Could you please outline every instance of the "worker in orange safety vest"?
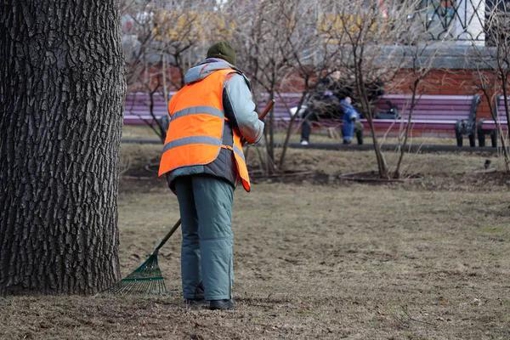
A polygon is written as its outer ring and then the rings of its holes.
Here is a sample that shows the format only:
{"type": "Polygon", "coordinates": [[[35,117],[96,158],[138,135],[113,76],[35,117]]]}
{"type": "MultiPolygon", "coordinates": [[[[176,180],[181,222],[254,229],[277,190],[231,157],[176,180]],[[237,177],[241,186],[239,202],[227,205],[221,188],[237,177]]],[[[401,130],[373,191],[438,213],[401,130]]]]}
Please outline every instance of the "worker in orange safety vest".
{"type": "Polygon", "coordinates": [[[182,223],[181,270],[183,295],[187,306],[199,306],[207,304],[210,309],[225,310],[235,308],[232,296],[233,272],[233,236],[231,224],[233,196],[236,185],[240,183],[246,191],[250,191],[250,181],[242,146],[242,142],[257,143],[263,135],[264,124],[258,117],[252,97],[249,81],[241,71],[235,67],[235,51],[228,42],[223,41],[210,46],[205,61],[189,69],[185,75],[185,86],[172,97],[168,105],[169,123],[159,169],[159,176],[166,174],[170,188],[177,195],[182,223]]]}

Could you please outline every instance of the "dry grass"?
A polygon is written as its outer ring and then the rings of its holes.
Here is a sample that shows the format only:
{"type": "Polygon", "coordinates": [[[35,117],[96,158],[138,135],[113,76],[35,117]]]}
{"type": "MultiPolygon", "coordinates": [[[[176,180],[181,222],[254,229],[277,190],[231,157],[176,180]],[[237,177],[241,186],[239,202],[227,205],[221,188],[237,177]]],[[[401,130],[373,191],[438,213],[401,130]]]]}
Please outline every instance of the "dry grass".
{"type": "MultiPolygon", "coordinates": [[[[290,182],[259,180],[249,195],[237,189],[234,218],[236,279],[234,295],[238,303],[234,312],[186,311],[182,306],[180,294],[179,235],[175,235],[163,249],[160,263],[171,292],[170,296],[158,298],[134,297],[11,297],[0,299],[0,339],[371,339],[510,339],[510,304],[508,279],[510,272],[510,199],[508,177],[498,173],[478,174],[487,156],[471,154],[438,154],[408,155],[409,173],[420,173],[424,177],[401,183],[378,185],[359,184],[338,180],[338,174],[374,170],[373,153],[306,150],[290,150],[289,167],[305,170],[319,170],[326,175],[324,184],[318,184],[314,177],[297,179],[290,182]]],[[[127,274],[137,266],[178,217],[177,201],[160,180],[125,177],[122,181],[119,208],[121,239],[120,255],[123,274],[127,274]]],[[[159,146],[123,145],[123,154],[132,158],[131,176],[150,178],[152,173],[140,166],[157,156],[159,146]]],[[[500,167],[498,158],[491,156],[493,165],[500,167]]]]}
{"type": "MultiPolygon", "coordinates": [[[[438,136],[437,135],[413,137],[409,138],[408,145],[438,144],[443,145],[457,145],[453,134],[446,135],[438,136]]],[[[153,139],[158,139],[157,135],[147,126],[125,126],[123,130],[123,137],[126,138],[153,139]]],[[[340,138],[341,134],[339,129],[334,129],[334,133],[330,133],[327,129],[315,129],[314,130],[310,137],[311,141],[318,143],[326,143],[341,142],[340,138]]],[[[381,144],[396,144],[400,141],[393,135],[384,136],[382,131],[379,140],[381,144]]],[[[290,143],[296,143],[300,142],[300,131],[298,127],[291,132],[290,143]]],[[[281,144],[285,139],[285,132],[279,129],[275,134],[274,138],[277,144],[281,144]]],[[[364,134],[365,143],[371,144],[372,140],[370,136],[370,132],[367,130],[364,134]]],[[[468,146],[468,141],[466,137],[464,143],[468,146]]]]}

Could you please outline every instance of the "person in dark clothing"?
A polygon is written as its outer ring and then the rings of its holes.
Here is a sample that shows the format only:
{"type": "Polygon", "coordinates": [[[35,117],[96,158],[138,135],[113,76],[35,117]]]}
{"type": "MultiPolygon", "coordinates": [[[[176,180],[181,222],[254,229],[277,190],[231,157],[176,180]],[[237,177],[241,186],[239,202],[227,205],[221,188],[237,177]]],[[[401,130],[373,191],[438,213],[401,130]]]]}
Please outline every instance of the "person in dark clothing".
{"type": "Polygon", "coordinates": [[[327,91],[324,93],[315,95],[308,103],[303,115],[303,120],[301,130],[301,145],[308,145],[313,122],[317,122],[321,119],[327,119],[338,118],[340,117],[339,106],[339,100],[331,91],[327,91]]]}
{"type": "Polygon", "coordinates": [[[308,101],[305,109],[302,115],[303,120],[301,128],[301,145],[308,145],[313,122],[317,122],[321,119],[329,119],[340,118],[341,114],[339,107],[339,99],[338,95],[343,90],[340,85],[339,81],[339,74],[337,70],[329,76],[321,79],[318,83],[316,89],[308,101]]]}
{"type": "MultiPolygon", "coordinates": [[[[340,77],[340,72],[336,71],[327,77],[323,78],[318,82],[316,90],[310,97],[303,112],[302,116],[303,120],[301,128],[301,137],[300,141],[303,146],[309,144],[313,122],[318,122],[322,119],[342,119],[346,108],[341,103],[347,98],[358,98],[354,91],[355,85],[354,79],[340,77]]],[[[366,91],[369,103],[375,103],[384,93],[384,83],[379,78],[373,81],[366,83],[366,91]]],[[[357,138],[358,144],[363,144],[363,127],[359,120],[361,117],[359,106],[354,106],[349,103],[349,107],[356,111],[358,116],[354,121],[348,120],[347,125],[353,122],[354,126],[354,133],[357,138]]],[[[348,137],[349,143],[353,136],[348,137]]],[[[359,100],[355,100],[354,103],[359,103],[359,100]]]]}

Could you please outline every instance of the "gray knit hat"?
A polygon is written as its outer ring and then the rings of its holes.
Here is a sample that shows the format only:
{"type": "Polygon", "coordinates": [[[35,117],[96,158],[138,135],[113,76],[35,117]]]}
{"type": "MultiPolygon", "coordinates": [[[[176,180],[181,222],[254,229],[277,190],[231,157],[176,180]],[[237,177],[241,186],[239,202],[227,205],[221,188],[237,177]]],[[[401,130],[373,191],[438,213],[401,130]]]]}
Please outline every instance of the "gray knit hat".
{"type": "Polygon", "coordinates": [[[228,62],[233,65],[235,65],[236,59],[236,54],[234,50],[231,45],[227,42],[226,41],[222,41],[217,43],[216,43],[209,48],[207,52],[207,58],[220,58],[228,62]]]}

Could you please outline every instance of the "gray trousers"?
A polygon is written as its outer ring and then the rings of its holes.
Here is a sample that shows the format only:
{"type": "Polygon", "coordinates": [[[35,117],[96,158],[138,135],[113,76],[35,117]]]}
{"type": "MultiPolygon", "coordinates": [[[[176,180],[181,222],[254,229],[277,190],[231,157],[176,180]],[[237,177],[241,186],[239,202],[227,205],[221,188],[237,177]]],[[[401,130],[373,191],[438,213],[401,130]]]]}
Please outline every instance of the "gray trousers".
{"type": "Polygon", "coordinates": [[[233,280],[233,235],[231,225],[232,208],[234,187],[226,181],[210,176],[202,175],[192,175],[175,178],[175,186],[178,199],[182,223],[181,269],[183,294],[185,299],[192,299],[199,298],[196,294],[197,287],[202,281],[204,288],[204,296],[206,300],[215,300],[230,299],[233,280]]]}

